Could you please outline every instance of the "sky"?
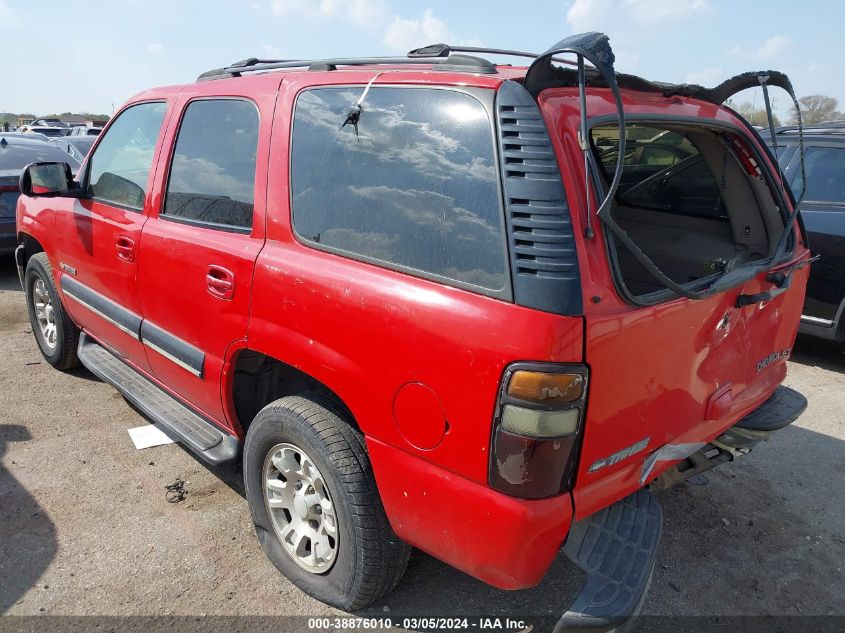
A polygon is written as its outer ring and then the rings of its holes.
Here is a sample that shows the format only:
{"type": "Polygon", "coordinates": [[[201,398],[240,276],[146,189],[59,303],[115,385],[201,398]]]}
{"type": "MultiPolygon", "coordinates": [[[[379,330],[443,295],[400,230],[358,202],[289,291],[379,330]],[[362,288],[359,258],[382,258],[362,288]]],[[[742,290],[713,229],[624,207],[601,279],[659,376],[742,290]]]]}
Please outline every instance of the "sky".
{"type": "MultiPolygon", "coordinates": [[[[110,114],[132,95],[153,86],[193,82],[199,73],[246,58],[312,58],[395,54],[432,43],[457,43],[540,52],[569,34],[594,30],[607,32],[617,57],[617,70],[661,81],[713,84],[745,70],[778,69],[789,74],[799,96],[821,93],[836,97],[845,111],[845,40],[839,32],[845,20],[845,3],[808,0],[798,3],[781,0],[526,0],[516,3],[511,0],[173,0],[0,0],[0,57],[4,71],[0,91],[0,112],[47,114],[66,111],[110,114]]],[[[784,92],[774,89],[775,109],[785,115],[788,99],[784,92]]],[[[763,105],[758,89],[738,98],[763,105]]]]}

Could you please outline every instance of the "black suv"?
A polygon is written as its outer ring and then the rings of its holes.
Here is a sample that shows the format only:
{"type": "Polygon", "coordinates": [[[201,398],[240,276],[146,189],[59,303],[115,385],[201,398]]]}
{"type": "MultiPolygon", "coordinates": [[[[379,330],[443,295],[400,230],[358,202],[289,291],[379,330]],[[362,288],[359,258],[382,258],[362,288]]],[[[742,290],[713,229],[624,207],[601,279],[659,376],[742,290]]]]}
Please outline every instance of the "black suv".
{"type": "MultiPolygon", "coordinates": [[[[820,255],[820,259],[813,263],[801,321],[800,332],[840,342],[845,341],[845,320],[842,315],[845,308],[845,121],[804,126],[806,188],[800,208],[811,250],[814,255],[820,255]]],[[[796,196],[800,195],[802,190],[798,127],[783,127],[776,130],[779,162],[796,196]]]]}

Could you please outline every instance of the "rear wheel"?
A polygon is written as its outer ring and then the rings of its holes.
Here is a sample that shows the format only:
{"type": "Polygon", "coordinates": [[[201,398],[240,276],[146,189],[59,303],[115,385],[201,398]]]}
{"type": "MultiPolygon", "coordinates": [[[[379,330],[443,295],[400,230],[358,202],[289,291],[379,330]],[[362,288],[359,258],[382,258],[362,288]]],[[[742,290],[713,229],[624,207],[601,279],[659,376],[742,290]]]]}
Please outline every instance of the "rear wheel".
{"type": "Polygon", "coordinates": [[[33,333],[44,359],[54,367],[61,370],[70,369],[78,366],[77,349],[79,337],[79,330],[66,314],[53,281],[52,268],[46,253],[41,252],[32,256],[27,263],[24,282],[28,311],[33,333]]]}
{"type": "Polygon", "coordinates": [[[331,403],[318,396],[284,397],[263,408],[249,427],[244,448],[244,475],[247,497],[260,543],[270,559],[283,574],[309,595],[338,608],[351,611],[367,606],[393,589],[404,574],[411,548],[399,540],[390,527],[379,497],[362,436],[336,413],[331,403]]]}

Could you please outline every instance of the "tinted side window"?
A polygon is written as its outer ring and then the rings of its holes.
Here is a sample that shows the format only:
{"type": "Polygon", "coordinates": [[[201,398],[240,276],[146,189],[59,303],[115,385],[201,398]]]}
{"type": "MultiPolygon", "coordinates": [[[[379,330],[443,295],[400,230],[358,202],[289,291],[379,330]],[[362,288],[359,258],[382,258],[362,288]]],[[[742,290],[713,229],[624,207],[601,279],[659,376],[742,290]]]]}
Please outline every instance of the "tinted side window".
{"type": "Polygon", "coordinates": [[[148,178],[155,146],[166,110],[166,103],[146,103],[130,107],[122,112],[105,134],[92,156],[89,167],[88,193],[98,199],[137,209],[143,208],[148,178]]]}
{"type": "MultiPolygon", "coordinates": [[[[807,201],[824,202],[838,204],[845,204],[845,148],[821,147],[813,147],[807,149],[805,153],[805,169],[807,181],[807,189],[802,198],[807,201]]],[[[800,167],[796,171],[796,176],[791,186],[796,196],[801,195],[802,179],[800,167]]]]}
{"type": "Polygon", "coordinates": [[[191,101],[185,111],[179,130],[173,155],[164,206],[163,215],[201,222],[238,227],[251,227],[252,223],[259,118],[257,109],[252,103],[233,99],[191,101]]]}
{"type": "Polygon", "coordinates": [[[508,279],[502,214],[498,190],[493,139],[489,117],[483,106],[471,95],[449,90],[409,88],[371,88],[357,125],[342,125],[363,88],[318,88],[301,94],[297,101],[293,125],[291,159],[291,189],[294,230],[305,241],[352,256],[432,274],[493,290],[504,290],[508,279]]]}

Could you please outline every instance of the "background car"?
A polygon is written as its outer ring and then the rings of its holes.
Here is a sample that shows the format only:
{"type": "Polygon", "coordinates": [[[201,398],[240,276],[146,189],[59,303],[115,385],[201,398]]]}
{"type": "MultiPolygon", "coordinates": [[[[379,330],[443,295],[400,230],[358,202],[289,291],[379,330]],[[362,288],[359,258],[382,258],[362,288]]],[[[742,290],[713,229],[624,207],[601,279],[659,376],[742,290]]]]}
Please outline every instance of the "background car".
{"type": "Polygon", "coordinates": [[[15,219],[16,203],[19,196],[19,175],[28,164],[36,162],[55,161],[68,163],[75,174],[80,165],[81,161],[49,142],[36,138],[28,138],[29,134],[24,135],[0,133],[0,255],[12,253],[17,245],[15,230],[15,219]]]}
{"type": "Polygon", "coordinates": [[[18,132],[23,133],[31,133],[36,132],[49,137],[58,137],[65,136],[68,130],[68,128],[61,126],[52,126],[38,125],[32,124],[34,125],[25,125],[18,128],[18,132]]]}
{"type": "MultiPolygon", "coordinates": [[[[845,341],[845,226],[845,122],[831,122],[804,127],[806,188],[800,208],[811,251],[821,258],[812,264],[800,329],[802,333],[840,342],[845,341]]],[[[798,127],[782,127],[775,131],[780,166],[796,197],[801,196],[802,182],[798,144],[798,127]]],[[[764,137],[771,146],[771,135],[767,133],[764,137]]]]}
{"type": "Polygon", "coordinates": [[[76,160],[81,163],[96,140],[97,136],[64,136],[66,137],[48,139],[48,142],[58,147],[66,152],[76,160]]]}
{"type": "Polygon", "coordinates": [[[0,131],[0,135],[1,135],[7,138],[12,137],[21,138],[36,139],[44,141],[48,141],[50,137],[49,137],[39,132],[22,132],[18,131],[10,132],[4,132],[0,131]]]}
{"type": "Polygon", "coordinates": [[[102,127],[92,126],[73,126],[67,136],[98,136],[102,130],[102,127]]]}

